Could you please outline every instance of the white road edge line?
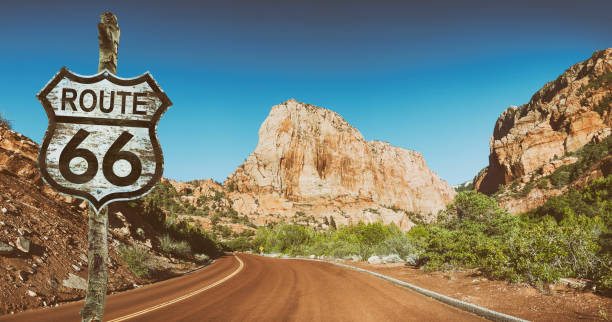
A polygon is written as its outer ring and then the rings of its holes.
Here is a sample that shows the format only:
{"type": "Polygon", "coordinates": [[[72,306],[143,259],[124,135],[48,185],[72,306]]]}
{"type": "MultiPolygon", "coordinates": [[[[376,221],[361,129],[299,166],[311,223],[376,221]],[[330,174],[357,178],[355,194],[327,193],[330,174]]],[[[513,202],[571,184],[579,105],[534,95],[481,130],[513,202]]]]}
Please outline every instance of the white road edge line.
{"type": "Polygon", "coordinates": [[[172,300],[162,303],[140,311],[111,320],[108,322],[116,322],[123,321],[145,314],[181,301],[196,295],[212,288],[230,279],[240,272],[243,268],[244,264],[242,260],[234,254],[232,255],[237,259],[239,263],[239,267],[233,272],[229,275],[207,286],[182,296],[172,300]]]}
{"type": "MultiPolygon", "coordinates": [[[[396,284],[406,287],[416,292],[432,298],[439,301],[462,310],[470,312],[493,321],[529,322],[527,320],[491,310],[474,304],[458,300],[429,290],[417,286],[388,276],[356,267],[340,263],[321,260],[304,258],[282,257],[276,257],[280,259],[289,259],[298,260],[313,261],[331,264],[357,271],[363,272],[389,281],[396,284]]],[[[253,254],[255,255],[267,257],[266,255],[253,254]]]]}

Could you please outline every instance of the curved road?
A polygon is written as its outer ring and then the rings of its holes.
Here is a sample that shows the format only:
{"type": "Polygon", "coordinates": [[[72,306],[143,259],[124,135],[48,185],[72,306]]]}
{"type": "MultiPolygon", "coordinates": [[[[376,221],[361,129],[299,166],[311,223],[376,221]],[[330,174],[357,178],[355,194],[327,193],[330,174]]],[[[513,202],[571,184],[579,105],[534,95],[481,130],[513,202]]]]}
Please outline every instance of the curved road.
{"type": "MultiPolygon", "coordinates": [[[[109,296],[106,302],[105,320],[124,321],[295,321],[462,321],[483,320],[477,316],[446,305],[402,287],[372,276],[326,263],[298,260],[275,259],[238,253],[236,257],[228,255],[218,259],[214,264],[190,274],[109,296]]],[[[0,316],[0,321],[80,321],[78,313],[84,302],[79,301],[52,308],[38,309],[15,315],[0,316]]]]}

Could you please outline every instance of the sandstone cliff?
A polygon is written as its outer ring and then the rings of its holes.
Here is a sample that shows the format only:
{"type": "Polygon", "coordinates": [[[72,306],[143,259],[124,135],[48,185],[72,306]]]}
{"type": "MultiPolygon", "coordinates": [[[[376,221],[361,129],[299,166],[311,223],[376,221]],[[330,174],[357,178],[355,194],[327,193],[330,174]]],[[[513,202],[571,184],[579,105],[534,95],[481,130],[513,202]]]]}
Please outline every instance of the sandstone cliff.
{"type": "Polygon", "coordinates": [[[414,212],[430,215],[435,214],[454,198],[455,191],[428,168],[422,156],[417,152],[395,147],[383,142],[365,140],[360,132],[349,124],[338,114],[330,110],[290,100],[284,103],[274,106],[259,130],[259,142],[255,150],[235,172],[224,182],[234,202],[234,208],[243,213],[276,214],[287,217],[300,212],[320,218],[331,216],[339,223],[355,222],[360,220],[371,221],[395,222],[405,229],[412,224],[406,213],[414,212]]]}
{"type": "Polygon", "coordinates": [[[555,159],[577,150],[592,140],[602,140],[610,134],[612,121],[610,114],[610,103],[612,103],[612,48],[596,52],[588,60],[573,65],[554,81],[547,83],[544,87],[534,94],[529,103],[519,107],[512,106],[502,113],[496,123],[490,141],[489,166],[479,173],[474,180],[475,190],[489,194],[495,192],[501,184],[507,184],[517,179],[528,181],[532,173],[555,159]]]}

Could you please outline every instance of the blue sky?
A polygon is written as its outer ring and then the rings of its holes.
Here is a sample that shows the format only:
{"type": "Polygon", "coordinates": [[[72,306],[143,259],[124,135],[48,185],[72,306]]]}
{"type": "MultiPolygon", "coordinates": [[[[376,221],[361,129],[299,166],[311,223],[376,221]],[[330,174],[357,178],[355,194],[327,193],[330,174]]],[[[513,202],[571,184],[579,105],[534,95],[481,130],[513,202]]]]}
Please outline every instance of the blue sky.
{"type": "Polygon", "coordinates": [[[149,70],[174,103],[160,122],[158,131],[165,158],[165,176],[181,180],[208,178],[223,181],[256,147],[259,127],[272,106],[290,98],[334,110],[363,133],[366,139],[377,139],[422,153],[429,167],[452,185],[469,180],[488,163],[489,139],[498,116],[508,106],[525,104],[537,89],[555,78],[571,65],[588,58],[596,50],[612,47],[612,1],[436,1],[427,4],[404,1],[145,1],[69,2],[23,0],[2,4],[0,24],[2,43],[0,53],[0,113],[12,121],[14,129],[40,143],[47,126],[46,114],[34,96],[63,65],[83,75],[97,73],[98,49],[96,25],[101,12],[111,11],[117,14],[121,31],[118,71],[120,77],[133,77],[149,70]]]}

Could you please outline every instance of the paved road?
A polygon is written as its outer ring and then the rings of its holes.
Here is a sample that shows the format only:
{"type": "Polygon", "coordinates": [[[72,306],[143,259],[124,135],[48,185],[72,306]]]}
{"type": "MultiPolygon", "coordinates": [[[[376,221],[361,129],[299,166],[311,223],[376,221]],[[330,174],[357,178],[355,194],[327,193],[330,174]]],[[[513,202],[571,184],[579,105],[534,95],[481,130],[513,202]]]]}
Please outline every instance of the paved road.
{"type": "MultiPolygon", "coordinates": [[[[191,274],[113,295],[107,297],[105,320],[126,321],[286,321],[462,321],[483,320],[477,316],[451,307],[397,285],[369,275],[325,263],[297,260],[274,259],[238,253],[237,257],[227,255],[217,260],[214,264],[191,274]]],[[[0,316],[0,321],[79,321],[78,312],[82,306],[83,302],[75,302],[54,308],[39,309],[15,315],[0,316]]]]}

